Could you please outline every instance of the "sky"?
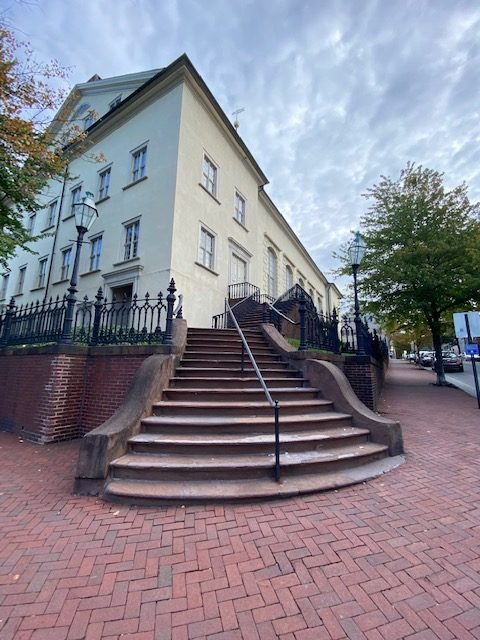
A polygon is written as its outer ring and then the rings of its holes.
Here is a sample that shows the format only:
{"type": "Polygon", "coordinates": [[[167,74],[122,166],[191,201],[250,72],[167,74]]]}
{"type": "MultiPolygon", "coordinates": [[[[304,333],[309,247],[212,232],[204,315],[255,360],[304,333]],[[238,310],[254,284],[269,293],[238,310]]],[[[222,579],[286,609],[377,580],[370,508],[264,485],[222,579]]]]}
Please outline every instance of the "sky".
{"type": "Polygon", "coordinates": [[[61,64],[70,68],[69,84],[84,82],[97,72],[102,78],[166,66],[183,53],[187,54],[229,118],[241,107],[239,133],[270,181],[266,190],[328,278],[339,264],[332,256],[357,228],[369,204],[362,195],[384,175],[396,179],[409,161],[443,172],[448,188],[466,181],[472,201],[480,201],[480,2],[474,0],[105,0],[0,0],[0,5],[19,39],[29,40],[38,60],[58,59],[61,64]]]}

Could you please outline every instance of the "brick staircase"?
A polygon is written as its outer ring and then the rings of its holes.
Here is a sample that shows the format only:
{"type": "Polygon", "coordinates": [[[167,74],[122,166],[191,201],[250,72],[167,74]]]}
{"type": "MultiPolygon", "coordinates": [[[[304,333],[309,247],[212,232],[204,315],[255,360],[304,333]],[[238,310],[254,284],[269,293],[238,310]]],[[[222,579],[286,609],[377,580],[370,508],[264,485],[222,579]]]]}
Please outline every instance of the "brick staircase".
{"type": "Polygon", "coordinates": [[[273,413],[246,354],[244,374],[240,371],[241,343],[236,331],[228,329],[189,329],[185,354],[161,401],[153,404],[153,415],[142,420],[141,432],[129,440],[127,454],[111,462],[103,496],[112,501],[142,504],[153,504],[255,499],[289,495],[336,488],[372,477],[371,466],[388,455],[387,447],[369,441],[369,430],[353,427],[351,416],[335,411],[331,402],[293,370],[269,347],[260,331],[245,329],[245,335],[272,396],[280,404],[281,483],[274,482],[274,424],[273,413]]]}

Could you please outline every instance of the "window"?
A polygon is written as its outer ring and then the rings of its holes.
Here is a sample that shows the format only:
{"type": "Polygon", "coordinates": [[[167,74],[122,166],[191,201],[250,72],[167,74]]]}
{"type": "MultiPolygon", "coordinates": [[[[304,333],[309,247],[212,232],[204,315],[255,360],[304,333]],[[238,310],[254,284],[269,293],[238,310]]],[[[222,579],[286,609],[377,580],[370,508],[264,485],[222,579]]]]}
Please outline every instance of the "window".
{"type": "Polygon", "coordinates": [[[245,213],[246,203],[244,198],[237,192],[235,194],[235,203],[234,218],[241,224],[245,226],[245,213]]]}
{"type": "Polygon", "coordinates": [[[56,220],[56,215],[57,205],[58,203],[56,199],[55,201],[49,204],[47,215],[47,228],[52,226],[54,225],[56,220]]]}
{"type": "Polygon", "coordinates": [[[81,189],[82,189],[81,185],[78,185],[78,186],[71,190],[71,197],[70,214],[73,215],[75,214],[74,204],[75,205],[81,202],[81,189]]]}
{"type": "Polygon", "coordinates": [[[69,275],[70,263],[71,265],[72,248],[70,247],[63,250],[62,253],[62,259],[61,272],[60,279],[63,280],[68,279],[69,275]]]}
{"type": "Polygon", "coordinates": [[[109,106],[110,110],[113,109],[120,104],[122,97],[122,96],[120,93],[111,103],[110,101],[109,106]]]}
{"type": "Polygon", "coordinates": [[[299,278],[298,282],[299,286],[303,288],[303,289],[305,288],[305,284],[303,279],[301,278],[299,278]]]}
{"type": "Polygon", "coordinates": [[[287,290],[291,289],[294,285],[294,279],[293,272],[292,268],[288,265],[286,265],[286,290],[287,290]]]}
{"type": "Polygon", "coordinates": [[[277,257],[273,249],[269,248],[268,250],[267,263],[267,292],[270,297],[276,298],[277,294],[277,257]]]}
{"type": "Polygon", "coordinates": [[[39,260],[39,264],[38,279],[37,287],[40,288],[45,286],[46,275],[47,273],[47,268],[48,258],[46,257],[39,260]]]}
{"type": "Polygon", "coordinates": [[[16,294],[18,295],[23,293],[24,283],[25,283],[26,271],[27,268],[28,267],[24,266],[19,269],[19,275],[17,285],[17,289],[16,294]]]}
{"type": "Polygon", "coordinates": [[[247,282],[247,262],[235,254],[233,252],[231,255],[231,280],[230,284],[242,283],[247,282]]]}
{"type": "Polygon", "coordinates": [[[36,218],[36,214],[32,214],[29,218],[28,229],[29,234],[32,235],[33,235],[35,227],[36,218]]]}
{"type": "Polygon", "coordinates": [[[215,236],[211,233],[205,228],[201,226],[200,234],[199,257],[199,262],[204,266],[212,270],[214,269],[215,263],[215,236]]]}
{"type": "Polygon", "coordinates": [[[90,257],[89,270],[92,271],[99,269],[101,252],[102,246],[102,236],[99,236],[91,240],[91,246],[90,257]]]}
{"type": "Polygon", "coordinates": [[[111,171],[110,167],[102,171],[99,175],[99,188],[98,199],[101,200],[107,197],[109,192],[110,181],[111,171]]]}
{"type": "Polygon", "coordinates": [[[2,286],[0,294],[0,299],[5,299],[7,295],[8,284],[9,280],[9,274],[4,274],[2,278],[2,286]]]}
{"type": "Polygon", "coordinates": [[[132,153],[132,172],[131,181],[135,182],[145,176],[146,172],[146,161],[147,147],[145,146],[140,149],[132,153]]]}
{"type": "Polygon", "coordinates": [[[203,162],[203,167],[202,184],[206,190],[211,193],[215,198],[217,193],[217,168],[209,158],[205,154],[203,162]]]}
{"type": "Polygon", "coordinates": [[[323,313],[323,307],[322,298],[323,297],[319,296],[317,298],[317,311],[319,314],[323,313]]]}
{"type": "Polygon", "coordinates": [[[83,121],[83,126],[85,132],[93,123],[94,121],[93,113],[91,112],[90,111],[86,117],[85,117],[83,121]]]}
{"type": "Polygon", "coordinates": [[[125,225],[125,233],[124,252],[123,259],[128,260],[137,257],[138,253],[138,247],[139,227],[140,223],[138,220],[134,222],[125,225]]]}

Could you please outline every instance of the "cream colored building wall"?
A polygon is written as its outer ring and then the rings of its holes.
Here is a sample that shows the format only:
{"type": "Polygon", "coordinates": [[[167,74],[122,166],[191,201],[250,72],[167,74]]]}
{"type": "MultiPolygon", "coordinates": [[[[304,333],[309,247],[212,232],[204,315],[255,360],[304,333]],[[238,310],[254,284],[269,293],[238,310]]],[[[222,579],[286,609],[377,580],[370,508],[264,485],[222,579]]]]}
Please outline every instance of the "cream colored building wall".
{"type": "MultiPolygon", "coordinates": [[[[34,248],[38,256],[22,251],[10,263],[11,273],[7,298],[14,293],[20,265],[28,264],[23,296],[16,296],[16,303],[20,304],[48,296],[63,295],[68,287],[68,280],[60,281],[61,250],[73,246],[72,265],[75,251],[74,242],[77,236],[74,219],[70,214],[72,188],[81,185],[83,195],[90,190],[98,200],[99,174],[107,167],[111,168],[109,197],[97,203],[98,218],[86,236],[87,241],[101,234],[103,238],[100,271],[89,272],[90,245],[82,246],[78,297],[93,297],[101,285],[108,296],[112,286],[133,283],[135,292],[141,297],[147,292],[155,296],[161,289],[165,295],[170,273],[172,222],[173,217],[180,118],[181,87],[178,85],[160,98],[145,107],[127,120],[120,121],[104,135],[98,139],[85,155],[73,161],[70,166],[71,178],[66,183],[51,273],[51,283],[48,289],[36,289],[39,258],[52,253],[53,237],[44,238],[36,242],[34,248]],[[123,260],[125,221],[140,219],[139,249],[138,257],[128,261],[123,260]],[[147,144],[146,178],[131,186],[132,157],[130,152],[147,144]],[[87,158],[100,154],[105,157],[99,163],[87,158]]],[[[51,182],[43,196],[47,205],[56,198],[60,201],[62,186],[61,182],[51,182]]],[[[45,227],[48,207],[37,213],[37,231],[45,227]]]]}

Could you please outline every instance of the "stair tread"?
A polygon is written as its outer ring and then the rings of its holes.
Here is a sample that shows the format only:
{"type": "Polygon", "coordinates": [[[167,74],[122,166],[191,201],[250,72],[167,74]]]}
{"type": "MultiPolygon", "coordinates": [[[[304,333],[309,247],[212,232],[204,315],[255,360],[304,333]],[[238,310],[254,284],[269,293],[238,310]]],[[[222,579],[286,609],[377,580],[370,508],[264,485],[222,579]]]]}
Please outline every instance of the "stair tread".
{"type": "MultiPolygon", "coordinates": [[[[169,454],[128,453],[112,461],[111,466],[116,467],[143,469],[157,468],[162,469],[200,469],[204,470],[227,469],[234,466],[236,470],[240,468],[267,468],[271,466],[274,455],[273,451],[268,454],[263,453],[247,454],[223,454],[208,455],[199,454],[195,455],[169,454]]],[[[333,447],[323,450],[314,450],[289,453],[285,452],[280,454],[281,465],[285,467],[322,462],[330,462],[366,456],[387,451],[388,446],[370,442],[339,447],[333,447]]]]}
{"type": "MultiPolygon", "coordinates": [[[[213,389],[208,387],[196,387],[189,389],[172,388],[170,387],[167,389],[168,393],[187,393],[185,392],[194,393],[225,394],[230,394],[234,393],[243,394],[253,393],[257,394],[264,391],[263,390],[259,382],[259,387],[248,387],[236,389],[222,388],[221,387],[213,389]]],[[[279,387],[270,390],[275,393],[281,393],[286,392],[296,394],[303,394],[319,392],[318,388],[310,387],[279,387]]]]}
{"type": "MultiPolygon", "coordinates": [[[[266,400],[261,402],[248,401],[240,402],[222,402],[216,401],[212,402],[204,401],[172,401],[164,400],[153,403],[153,407],[166,408],[188,407],[193,408],[206,409],[211,408],[216,412],[223,407],[231,409],[248,407],[254,409],[256,408],[261,409],[272,406],[266,400]]],[[[308,400],[282,400],[280,407],[287,407],[291,408],[296,407],[300,408],[306,406],[310,407],[314,406],[318,406],[332,405],[331,401],[320,399],[312,399],[308,400]]]]}
{"type": "MultiPolygon", "coordinates": [[[[141,433],[130,438],[128,442],[147,444],[153,443],[160,444],[194,444],[205,445],[228,444],[258,444],[274,442],[274,433],[267,434],[245,433],[212,434],[204,430],[200,432],[171,434],[151,433],[141,433]]],[[[338,427],[326,429],[322,431],[312,431],[298,430],[294,432],[280,433],[280,443],[307,441],[329,440],[340,438],[346,438],[367,435],[369,430],[350,426],[348,427],[338,427]]]]}
{"type": "MultiPolygon", "coordinates": [[[[192,382],[203,382],[210,381],[220,383],[223,381],[228,382],[232,382],[236,381],[243,382],[251,382],[260,384],[258,378],[249,376],[242,376],[238,375],[229,377],[225,376],[219,377],[198,376],[196,377],[192,376],[187,378],[178,376],[172,377],[170,381],[180,381],[185,382],[185,380],[192,382]]],[[[284,382],[289,379],[284,377],[264,376],[263,377],[266,382],[271,381],[271,382],[280,381],[284,382]]],[[[295,376],[293,372],[290,379],[297,382],[302,381],[302,377],[295,376]]]]}
{"type": "MultiPolygon", "coordinates": [[[[142,419],[142,423],[151,424],[158,424],[175,422],[182,426],[195,425],[200,422],[206,426],[224,425],[227,419],[229,425],[249,425],[274,423],[273,413],[269,416],[248,416],[228,417],[215,415],[211,416],[149,416],[142,419]]],[[[299,414],[292,416],[281,416],[281,423],[316,422],[325,422],[349,419],[351,415],[333,411],[327,412],[308,414],[299,414]]]]}
{"type": "Polygon", "coordinates": [[[398,467],[404,460],[402,455],[375,461],[350,469],[319,474],[309,474],[285,477],[279,483],[270,478],[250,480],[225,480],[220,483],[214,483],[209,480],[198,480],[185,482],[177,481],[158,481],[115,479],[107,483],[104,496],[113,500],[117,499],[138,500],[141,505],[142,500],[156,502],[192,500],[205,501],[246,500],[293,496],[307,493],[331,490],[368,480],[381,475],[398,467]]]}

